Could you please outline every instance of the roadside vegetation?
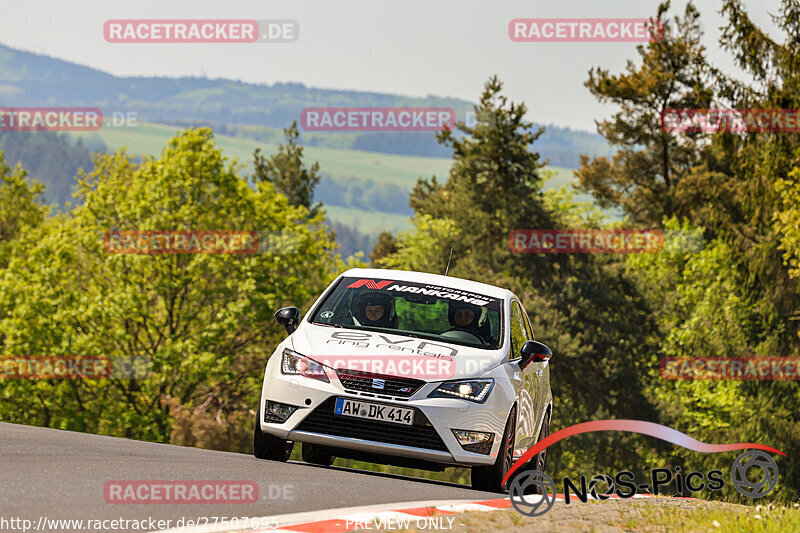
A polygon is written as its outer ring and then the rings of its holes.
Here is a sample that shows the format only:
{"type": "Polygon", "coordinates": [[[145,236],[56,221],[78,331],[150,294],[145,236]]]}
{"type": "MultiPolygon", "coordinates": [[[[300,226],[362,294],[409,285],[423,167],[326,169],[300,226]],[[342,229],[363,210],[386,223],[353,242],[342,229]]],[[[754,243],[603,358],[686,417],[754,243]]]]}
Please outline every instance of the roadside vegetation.
{"type": "MultiPolygon", "coordinates": [[[[545,531],[558,533],[578,531],[612,533],[620,533],[633,531],[651,533],[780,533],[800,530],[800,505],[796,504],[792,507],[769,505],[746,506],[714,502],[691,501],[659,498],[645,500],[592,502],[568,506],[559,503],[547,514],[537,517],[526,517],[512,510],[458,514],[452,526],[453,533],[491,533],[497,531],[523,533],[545,531]]],[[[391,530],[413,533],[430,529],[407,528],[391,530]]]]}
{"type": "MultiPolygon", "coordinates": [[[[599,122],[599,131],[617,151],[613,157],[583,158],[576,188],[544,189],[545,163],[536,148],[541,131],[528,120],[526,103],[508,101],[499,78],[489,77],[474,109],[478,123],[439,133],[436,140],[453,155],[448,174],[419,179],[410,196],[413,228],[397,234],[383,233],[369,260],[377,266],[443,273],[452,249],[449,274],[510,288],[522,298],[538,338],[553,348],[552,379],[555,401],[552,432],[586,420],[625,418],[658,422],[710,443],[758,442],[788,453],[777,458],[781,481],[767,500],[792,506],[800,493],[800,388],[795,381],[665,381],[659,376],[658,361],[667,356],[800,356],[800,133],[675,133],[662,130],[660,112],[668,107],[800,108],[800,5],[785,0],[777,17],[783,40],[776,42],[750,21],[739,0],[723,0],[722,12],[727,21],[720,42],[746,77],[732,80],[710,63],[701,42],[702,24],[692,3],[677,17],[667,19],[668,1],[653,15],[665,21],[665,39],[638,46],[638,54],[621,74],[593,68],[585,85],[599,100],[615,105],[615,115],[599,122]],[[509,249],[508,234],[514,229],[612,227],[678,230],[702,234],[703,248],[648,254],[519,254],[509,249]],[[603,209],[617,209],[625,220],[610,221],[603,209]],[[590,194],[595,204],[577,201],[576,193],[590,194]]],[[[247,453],[264,364],[283,334],[271,316],[279,306],[307,306],[347,264],[337,252],[336,234],[325,224],[326,206],[311,201],[324,168],[309,162],[290,127],[279,153],[253,160],[260,171],[254,185],[240,166],[225,158],[210,128],[187,129],[175,135],[157,156],[136,160],[121,150],[97,156],[91,172],[79,175],[78,205],[58,215],[43,207],[42,188],[21,169],[0,163],[0,355],[75,355],[146,356],[153,366],[146,379],[0,381],[0,420],[4,421],[247,453]],[[102,235],[109,230],[228,229],[290,233],[292,245],[255,255],[109,255],[103,250],[102,235]]],[[[736,453],[700,454],[635,434],[607,433],[575,436],[550,448],[547,471],[555,478],[661,467],[703,471],[728,468],[736,453]]],[[[752,509],[726,515],[706,508],[642,516],[641,524],[688,520],[685,530],[725,527],[764,532],[752,509]]],[[[369,466],[374,469],[466,483],[464,469],[437,473],[369,466]]],[[[770,510],[773,522],[797,530],[798,511],[770,510]]],[[[745,503],[734,490],[691,495],[745,503]]]]}

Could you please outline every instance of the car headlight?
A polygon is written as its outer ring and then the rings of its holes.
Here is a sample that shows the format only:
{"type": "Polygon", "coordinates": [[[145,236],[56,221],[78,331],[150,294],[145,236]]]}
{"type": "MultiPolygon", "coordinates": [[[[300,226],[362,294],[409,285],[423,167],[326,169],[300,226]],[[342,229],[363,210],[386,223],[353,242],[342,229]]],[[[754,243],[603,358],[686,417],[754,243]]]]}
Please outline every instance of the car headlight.
{"type": "Polygon", "coordinates": [[[292,375],[298,375],[327,382],[330,382],[325,371],[323,365],[307,357],[287,348],[283,352],[281,370],[283,374],[292,375]]]}
{"type": "Polygon", "coordinates": [[[432,392],[428,397],[453,397],[467,400],[478,403],[484,403],[489,394],[494,384],[494,379],[474,379],[472,380],[464,380],[447,382],[443,383],[432,392]]]}

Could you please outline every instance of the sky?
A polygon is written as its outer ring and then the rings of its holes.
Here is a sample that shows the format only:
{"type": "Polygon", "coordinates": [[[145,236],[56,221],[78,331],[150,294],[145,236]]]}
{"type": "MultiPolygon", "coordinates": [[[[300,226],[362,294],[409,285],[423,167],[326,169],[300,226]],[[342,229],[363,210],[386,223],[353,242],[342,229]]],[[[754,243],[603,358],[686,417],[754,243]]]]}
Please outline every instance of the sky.
{"type": "MultiPolygon", "coordinates": [[[[84,0],[77,2],[42,0],[0,0],[0,43],[96,68],[120,76],[200,76],[238,80],[255,83],[300,82],[311,87],[383,92],[413,96],[435,95],[476,101],[487,78],[496,73],[505,84],[505,94],[513,100],[527,102],[530,121],[595,131],[595,121],[609,117],[616,108],[598,102],[583,85],[592,66],[620,73],[628,60],[636,60],[636,43],[517,43],[508,38],[508,22],[515,18],[646,18],[656,15],[658,0],[491,0],[405,0],[391,3],[385,0],[224,0],[139,0],[125,3],[113,0],[84,0]],[[299,39],[289,43],[205,44],[138,44],[105,42],[102,24],[110,19],[292,19],[299,24],[299,39]]],[[[725,71],[736,74],[732,60],[717,44],[723,22],[719,0],[701,0],[694,3],[701,13],[709,59],[725,71]]],[[[774,37],[780,37],[769,15],[778,13],[780,0],[744,0],[752,19],[774,37]]],[[[687,2],[674,0],[670,14],[682,13],[687,2]]]]}

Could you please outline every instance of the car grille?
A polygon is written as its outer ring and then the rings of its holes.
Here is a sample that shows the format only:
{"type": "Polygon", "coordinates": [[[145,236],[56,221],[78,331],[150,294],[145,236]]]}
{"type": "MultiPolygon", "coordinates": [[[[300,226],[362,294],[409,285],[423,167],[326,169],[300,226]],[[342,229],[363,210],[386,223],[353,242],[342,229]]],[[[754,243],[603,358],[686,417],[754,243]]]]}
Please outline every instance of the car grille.
{"type": "Polygon", "coordinates": [[[330,398],[318,407],[299,424],[296,430],[334,436],[338,436],[441,451],[449,451],[437,432],[422,412],[414,407],[413,425],[404,425],[334,414],[334,408],[335,398],[330,398]]]}
{"type": "Polygon", "coordinates": [[[386,395],[404,397],[409,397],[416,393],[426,382],[415,379],[391,377],[351,370],[336,370],[336,371],[338,377],[345,389],[351,391],[366,392],[386,395]],[[384,386],[382,389],[374,387],[374,380],[381,380],[384,386]]]}

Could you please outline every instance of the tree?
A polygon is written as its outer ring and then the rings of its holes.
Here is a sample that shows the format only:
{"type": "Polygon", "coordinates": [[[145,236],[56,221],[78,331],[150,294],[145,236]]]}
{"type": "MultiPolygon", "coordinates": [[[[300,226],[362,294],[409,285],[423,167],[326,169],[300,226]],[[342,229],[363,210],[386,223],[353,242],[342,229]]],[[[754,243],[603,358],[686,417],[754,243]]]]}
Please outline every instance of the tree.
{"type": "Polygon", "coordinates": [[[279,145],[277,153],[268,157],[262,156],[258,147],[254,153],[254,168],[253,179],[257,182],[267,182],[273,184],[277,190],[288,198],[290,206],[305,206],[313,218],[322,204],[312,205],[315,188],[320,180],[319,165],[316,161],[311,167],[306,167],[303,162],[303,147],[298,144],[299,133],[296,120],[289,128],[283,130],[287,143],[279,145]]]}
{"type": "MultiPolygon", "coordinates": [[[[642,289],[647,291],[655,318],[664,333],[659,343],[660,357],[742,357],[788,355],[779,348],[780,338],[787,333],[783,330],[764,332],[762,295],[754,291],[747,278],[748,260],[723,238],[716,238],[697,253],[675,254],[636,254],[629,258],[628,267],[642,289]]],[[[797,406],[800,402],[800,389],[791,381],[763,382],[720,380],[672,381],[656,379],[650,394],[663,415],[665,424],[705,442],[757,442],[770,445],[782,451],[797,449],[800,444],[797,406]]],[[[708,471],[721,466],[722,459],[714,454],[687,453],[684,449],[673,449],[668,460],[671,466],[679,466],[685,471],[708,471]]],[[[781,474],[780,483],[774,497],[786,501],[797,488],[799,461],[790,457],[776,457],[781,474]]],[[[702,228],[693,228],[687,224],[680,225],[673,219],[665,223],[670,230],[702,232],[702,228]]],[[[744,501],[729,486],[724,494],[726,498],[744,501]]],[[[703,497],[713,497],[714,493],[707,491],[703,497]]]]}
{"type": "MultiPolygon", "coordinates": [[[[690,205],[693,222],[706,234],[707,246],[698,254],[671,258],[661,254],[629,258],[629,265],[642,290],[647,290],[655,319],[665,333],[660,344],[662,355],[683,356],[797,356],[800,352],[800,289],[795,272],[800,229],[797,205],[798,197],[800,140],[796,133],[778,132],[717,132],[697,138],[699,158],[695,166],[683,175],[681,182],[697,191],[690,205]]],[[[778,381],[752,382],[658,382],[653,389],[654,396],[669,425],[703,440],[764,442],[782,450],[800,447],[799,391],[795,383],[778,381]]],[[[726,108],[797,109],[800,105],[798,93],[800,54],[800,7],[795,1],[784,1],[775,22],[784,35],[781,43],[756,26],[738,0],[725,0],[721,11],[726,19],[720,43],[745,74],[733,79],[716,72],[714,78],[716,97],[726,108]]],[[[800,463],[792,457],[777,458],[784,486],[775,495],[786,500],[797,487],[800,463]]],[[[713,461],[708,457],[692,457],[691,469],[709,468],[713,461]]],[[[665,219],[667,227],[688,229],[686,223],[665,219]]],[[[640,177],[633,171],[626,177],[632,184],[640,177]]]]}
{"type": "MultiPolygon", "coordinates": [[[[782,262],[782,249],[790,262],[793,256],[799,232],[796,221],[800,142],[797,134],[782,132],[766,132],[741,135],[714,135],[715,165],[724,171],[732,194],[719,204],[718,214],[711,222],[723,233],[741,256],[747,258],[748,281],[755,294],[761,294],[760,312],[764,321],[764,334],[770,337],[781,331],[779,347],[785,353],[800,353],[800,286],[782,262]]],[[[800,94],[797,90],[800,79],[800,4],[791,0],[781,2],[780,14],[773,19],[783,35],[783,42],[776,41],[753,23],[739,1],[727,0],[723,4],[722,13],[729,19],[720,41],[723,48],[732,54],[737,65],[750,76],[750,80],[721,79],[722,95],[735,107],[794,109],[800,108],[800,94]]]]}
{"type": "MultiPolygon", "coordinates": [[[[452,149],[453,162],[447,182],[441,184],[435,177],[418,181],[411,198],[416,230],[397,236],[397,251],[378,260],[381,266],[444,273],[451,247],[453,252],[449,275],[494,284],[515,291],[528,312],[537,338],[553,347],[552,383],[555,399],[553,426],[560,427],[593,419],[614,417],[658,420],[658,414],[646,396],[647,368],[655,363],[655,327],[644,299],[637,291],[619,260],[591,257],[587,254],[520,254],[510,251],[508,237],[510,230],[533,228],[565,228],[568,224],[589,225],[598,223],[597,214],[575,204],[565,190],[550,194],[541,193],[543,162],[531,146],[542,132],[525,120],[526,106],[508,101],[502,94],[502,83],[494,76],[486,84],[474,112],[479,121],[472,127],[457,123],[464,136],[445,130],[437,138],[452,149]]],[[[560,473],[619,468],[646,455],[635,445],[636,437],[627,436],[593,445],[590,452],[579,437],[553,450],[547,457],[560,473]]]]}
{"type": "Polygon", "coordinates": [[[501,93],[502,83],[495,75],[486,84],[474,113],[479,119],[471,128],[461,121],[457,126],[465,135],[457,136],[447,128],[436,135],[439,142],[453,150],[453,163],[447,183],[440,185],[435,176],[430,180],[420,179],[411,195],[410,204],[417,214],[429,215],[435,219],[446,218],[453,221],[458,228],[468,232],[445,248],[454,247],[453,259],[459,261],[471,253],[482,257],[495,252],[497,242],[505,242],[508,228],[519,228],[522,223],[547,223],[547,215],[541,208],[540,196],[541,182],[540,170],[543,165],[537,152],[527,150],[545,130],[532,131],[532,125],[524,119],[527,109],[525,104],[510,103],[501,93]]]}
{"type": "Polygon", "coordinates": [[[28,181],[27,173],[19,164],[13,170],[7,163],[1,150],[0,152],[0,268],[5,267],[12,249],[13,243],[24,231],[36,227],[44,220],[47,210],[41,202],[41,198],[45,186],[35,181],[28,181]]]}
{"type": "MultiPolygon", "coordinates": [[[[159,158],[146,158],[139,166],[124,151],[96,157],[94,171],[78,180],[81,204],[69,213],[49,219],[22,237],[24,247],[14,254],[0,282],[0,332],[6,355],[91,355],[118,358],[142,357],[151,367],[143,380],[117,376],[107,380],[4,381],[0,387],[0,418],[8,421],[166,442],[170,440],[174,422],[171,407],[213,411],[225,436],[232,425],[249,432],[266,360],[283,334],[271,317],[279,306],[308,304],[345,265],[331,255],[335,245],[324,226],[322,214],[310,215],[304,206],[293,206],[270,183],[260,182],[252,189],[215,146],[211,129],[188,130],[172,138],[159,158]],[[251,255],[131,255],[106,253],[102,235],[111,230],[242,230],[282,236],[285,246],[264,248],[251,255]]],[[[241,440],[233,432],[227,438],[211,435],[180,441],[235,450],[241,440]]]]}
{"type": "Polygon", "coordinates": [[[800,169],[796,168],[789,174],[788,179],[778,182],[777,189],[781,197],[783,208],[775,214],[775,230],[781,236],[781,246],[784,251],[784,259],[789,268],[788,273],[792,278],[800,278],[800,169]]]}
{"type": "Polygon", "coordinates": [[[397,241],[390,231],[384,231],[379,234],[377,242],[370,256],[370,259],[373,267],[378,267],[382,258],[389,254],[396,253],[397,251],[397,241]]]}
{"type": "MultiPolygon", "coordinates": [[[[636,47],[642,61],[639,67],[629,60],[624,73],[614,76],[604,69],[592,68],[585,84],[600,102],[609,102],[621,107],[611,120],[597,122],[598,130],[619,151],[610,159],[581,157],[581,166],[576,173],[581,191],[591,193],[602,208],[620,207],[634,224],[658,228],[664,217],[689,216],[702,194],[696,183],[686,179],[688,171],[700,161],[700,148],[696,141],[697,133],[673,134],[662,129],[662,113],[673,108],[708,108],[713,101],[714,93],[712,89],[714,71],[706,61],[698,10],[688,2],[683,18],[675,17],[674,22],[664,21],[663,39],[636,47]]],[[[658,7],[657,19],[662,20],[670,5],[669,0],[658,7]]]]}
{"type": "MultiPolygon", "coordinates": [[[[391,242],[387,239],[385,244],[387,253],[381,255],[373,254],[375,267],[404,269],[437,273],[442,274],[447,270],[447,263],[450,249],[446,248],[446,243],[451,242],[458,237],[459,231],[454,222],[448,218],[434,219],[430,215],[418,214],[412,221],[415,227],[413,231],[399,233],[397,238],[392,237],[391,242]]],[[[377,252],[380,241],[376,248],[377,252]]]]}

